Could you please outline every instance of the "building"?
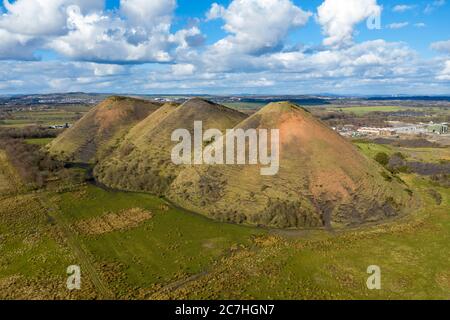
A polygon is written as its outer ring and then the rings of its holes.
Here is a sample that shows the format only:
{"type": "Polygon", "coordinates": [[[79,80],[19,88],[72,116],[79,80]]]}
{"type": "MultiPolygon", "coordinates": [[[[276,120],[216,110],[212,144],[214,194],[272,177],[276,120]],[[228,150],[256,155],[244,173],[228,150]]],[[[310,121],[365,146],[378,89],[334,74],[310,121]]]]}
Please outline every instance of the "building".
{"type": "Polygon", "coordinates": [[[358,129],[357,132],[363,135],[367,135],[384,136],[390,136],[395,134],[396,132],[397,131],[393,128],[380,128],[366,127],[362,127],[358,129]]]}
{"type": "Polygon", "coordinates": [[[448,125],[447,123],[444,123],[440,124],[431,124],[427,127],[427,131],[430,133],[439,134],[447,134],[448,132],[448,125]]]}

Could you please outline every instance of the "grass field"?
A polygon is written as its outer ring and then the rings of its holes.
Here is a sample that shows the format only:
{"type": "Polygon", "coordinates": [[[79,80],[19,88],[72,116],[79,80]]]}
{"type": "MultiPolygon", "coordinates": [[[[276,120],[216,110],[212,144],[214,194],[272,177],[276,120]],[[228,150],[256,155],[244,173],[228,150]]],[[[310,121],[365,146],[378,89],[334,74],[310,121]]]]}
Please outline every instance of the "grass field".
{"type": "Polygon", "coordinates": [[[326,110],[333,111],[338,111],[346,113],[352,113],[358,116],[363,116],[369,113],[374,112],[394,112],[411,110],[417,112],[434,113],[432,114],[450,115],[450,108],[430,107],[419,107],[397,106],[342,106],[344,107],[336,106],[331,107],[326,107],[326,110]]]}
{"type": "Polygon", "coordinates": [[[48,110],[44,110],[34,111],[36,110],[13,112],[12,114],[12,118],[8,119],[0,120],[0,127],[23,127],[33,125],[49,126],[54,125],[63,125],[67,123],[72,124],[82,117],[85,113],[89,111],[91,107],[82,105],[76,105],[72,106],[63,106],[48,110]]]}
{"type": "Polygon", "coordinates": [[[119,296],[130,295],[133,288],[149,288],[162,284],[167,283],[196,274],[208,269],[214,260],[225,254],[234,246],[249,244],[253,235],[262,234],[263,231],[240,226],[223,224],[192,214],[175,209],[169,209],[163,200],[149,195],[135,193],[109,192],[89,185],[76,193],[65,193],[58,201],[63,218],[72,224],[81,220],[104,215],[109,213],[137,207],[148,210],[153,213],[153,218],[138,227],[131,230],[118,231],[94,237],[80,234],[78,239],[84,244],[94,259],[99,264],[105,263],[117,268],[109,280],[112,286],[117,288],[119,296]]]}
{"type": "Polygon", "coordinates": [[[53,138],[36,138],[32,139],[25,139],[25,140],[27,143],[36,145],[43,146],[47,145],[49,143],[55,139],[53,138]]]}
{"type": "Polygon", "coordinates": [[[374,158],[377,153],[383,152],[389,155],[398,152],[402,153],[408,160],[413,161],[419,161],[424,162],[437,163],[450,160],[450,148],[416,148],[396,147],[388,145],[382,145],[374,143],[366,142],[355,142],[355,144],[360,150],[371,158],[374,158]]]}
{"type": "Polygon", "coordinates": [[[361,106],[359,107],[328,107],[327,110],[334,111],[341,111],[347,113],[353,113],[358,116],[361,116],[367,114],[371,112],[393,112],[410,109],[409,108],[396,106],[361,106]]]}

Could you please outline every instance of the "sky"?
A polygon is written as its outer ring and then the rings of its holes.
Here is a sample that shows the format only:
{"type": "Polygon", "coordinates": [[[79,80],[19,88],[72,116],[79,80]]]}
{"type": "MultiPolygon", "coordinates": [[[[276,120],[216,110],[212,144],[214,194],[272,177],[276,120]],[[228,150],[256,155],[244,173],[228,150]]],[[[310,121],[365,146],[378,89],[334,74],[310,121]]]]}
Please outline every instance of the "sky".
{"type": "Polygon", "coordinates": [[[442,0],[173,0],[0,0],[0,94],[20,94],[66,92],[84,92],[146,94],[277,94],[406,95],[450,95],[450,1],[442,0]]]}

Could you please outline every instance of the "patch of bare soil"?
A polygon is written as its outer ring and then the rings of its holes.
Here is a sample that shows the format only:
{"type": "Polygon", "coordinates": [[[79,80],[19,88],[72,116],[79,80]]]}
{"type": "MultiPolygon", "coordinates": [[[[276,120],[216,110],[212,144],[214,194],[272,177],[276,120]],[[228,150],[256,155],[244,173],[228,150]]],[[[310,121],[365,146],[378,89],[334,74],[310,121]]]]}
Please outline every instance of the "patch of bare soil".
{"type": "Polygon", "coordinates": [[[132,208],[116,213],[109,213],[103,216],[90,219],[79,222],[76,226],[77,230],[84,234],[91,235],[100,235],[120,230],[126,230],[131,229],[137,227],[142,223],[152,218],[153,214],[149,211],[139,208],[132,208]]]}

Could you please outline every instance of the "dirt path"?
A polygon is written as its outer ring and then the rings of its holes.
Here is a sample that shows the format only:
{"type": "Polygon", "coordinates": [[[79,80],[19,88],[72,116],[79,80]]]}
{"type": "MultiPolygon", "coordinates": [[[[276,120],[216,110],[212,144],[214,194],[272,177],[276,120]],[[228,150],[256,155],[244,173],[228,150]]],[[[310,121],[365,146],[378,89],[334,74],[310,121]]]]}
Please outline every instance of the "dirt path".
{"type": "Polygon", "coordinates": [[[64,235],[67,243],[82,269],[82,275],[87,275],[96,289],[100,300],[109,300],[114,299],[114,293],[109,288],[98,273],[89,255],[80,242],[76,239],[76,234],[72,229],[69,223],[65,220],[56,204],[50,203],[44,200],[41,194],[38,198],[41,204],[47,211],[48,217],[54,221],[60,228],[64,235]]]}

